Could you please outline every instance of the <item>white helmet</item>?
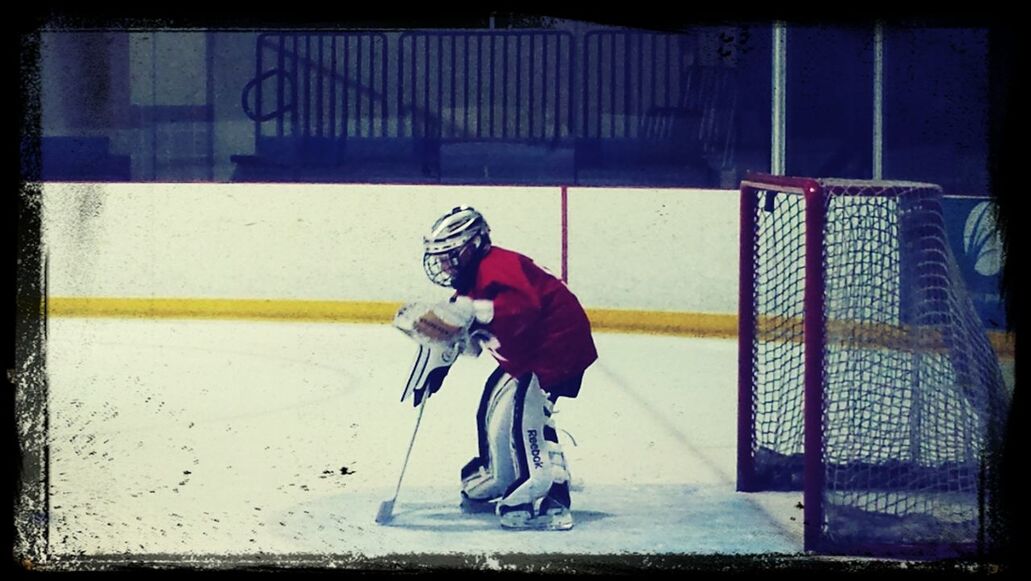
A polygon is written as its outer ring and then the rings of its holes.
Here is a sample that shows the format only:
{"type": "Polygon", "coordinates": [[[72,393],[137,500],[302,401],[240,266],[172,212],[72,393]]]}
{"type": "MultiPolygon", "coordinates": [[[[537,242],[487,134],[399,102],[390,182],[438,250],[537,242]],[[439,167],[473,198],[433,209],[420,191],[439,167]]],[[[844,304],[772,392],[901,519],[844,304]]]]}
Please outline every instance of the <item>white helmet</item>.
{"type": "Polygon", "coordinates": [[[438,286],[457,287],[459,283],[467,283],[466,278],[470,275],[475,264],[484,256],[491,246],[489,234],[490,230],[482,214],[467,205],[454,208],[435,222],[424,239],[424,269],[429,279],[438,286]]]}

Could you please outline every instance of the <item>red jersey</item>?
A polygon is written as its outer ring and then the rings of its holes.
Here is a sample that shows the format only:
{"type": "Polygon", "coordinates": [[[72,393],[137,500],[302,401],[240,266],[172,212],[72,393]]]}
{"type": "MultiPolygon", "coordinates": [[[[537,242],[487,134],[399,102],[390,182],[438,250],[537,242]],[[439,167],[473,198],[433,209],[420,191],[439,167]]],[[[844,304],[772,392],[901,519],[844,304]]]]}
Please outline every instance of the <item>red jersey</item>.
{"type": "MultiPolygon", "coordinates": [[[[591,334],[590,323],[579,301],[563,282],[538,266],[529,257],[495,246],[479,262],[473,287],[461,293],[475,300],[493,300],[494,316],[486,328],[497,338],[498,344],[490,350],[506,372],[516,378],[530,371],[536,374],[543,389],[547,390],[579,375],[598,358],[591,334]]],[[[579,382],[573,392],[558,394],[575,397],[579,382]]]]}

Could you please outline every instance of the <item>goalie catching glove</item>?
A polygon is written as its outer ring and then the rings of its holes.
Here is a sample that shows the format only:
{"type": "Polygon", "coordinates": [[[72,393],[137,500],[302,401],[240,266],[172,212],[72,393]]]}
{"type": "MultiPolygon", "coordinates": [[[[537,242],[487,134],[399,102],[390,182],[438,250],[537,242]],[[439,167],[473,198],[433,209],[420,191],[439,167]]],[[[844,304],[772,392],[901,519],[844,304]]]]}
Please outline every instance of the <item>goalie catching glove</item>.
{"type": "Polygon", "coordinates": [[[463,335],[466,329],[464,323],[454,324],[442,320],[438,314],[431,310],[418,319],[415,323],[413,328],[414,332],[428,341],[450,344],[463,335]]]}
{"type": "Polygon", "coordinates": [[[393,325],[420,344],[406,387],[400,400],[404,402],[410,394],[414,395],[413,405],[418,406],[423,398],[439,390],[444,378],[459,355],[465,353],[476,357],[481,353],[480,342],[489,339],[490,335],[485,329],[471,330],[475,322],[488,323],[493,314],[492,303],[488,301],[473,301],[467,297],[458,296],[439,304],[411,303],[401,308],[396,315],[393,325]]]}
{"type": "Polygon", "coordinates": [[[395,317],[394,325],[421,345],[431,345],[448,348],[461,344],[462,349],[473,351],[475,356],[479,354],[478,340],[484,339],[485,329],[472,330],[475,323],[488,323],[493,317],[493,305],[491,301],[474,300],[464,296],[456,296],[449,300],[435,304],[411,303],[401,308],[395,317]]]}

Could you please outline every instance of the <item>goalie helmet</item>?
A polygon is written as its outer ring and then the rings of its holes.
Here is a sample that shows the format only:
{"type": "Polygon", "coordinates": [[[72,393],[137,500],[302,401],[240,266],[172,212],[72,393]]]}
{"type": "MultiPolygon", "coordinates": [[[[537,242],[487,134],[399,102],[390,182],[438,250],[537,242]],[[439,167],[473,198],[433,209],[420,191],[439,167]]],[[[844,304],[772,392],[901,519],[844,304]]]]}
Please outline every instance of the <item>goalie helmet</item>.
{"type": "Polygon", "coordinates": [[[437,285],[456,288],[468,283],[468,278],[474,273],[476,264],[489,251],[491,244],[489,235],[490,229],[482,214],[467,205],[454,208],[435,222],[424,239],[424,269],[429,279],[437,285]]]}

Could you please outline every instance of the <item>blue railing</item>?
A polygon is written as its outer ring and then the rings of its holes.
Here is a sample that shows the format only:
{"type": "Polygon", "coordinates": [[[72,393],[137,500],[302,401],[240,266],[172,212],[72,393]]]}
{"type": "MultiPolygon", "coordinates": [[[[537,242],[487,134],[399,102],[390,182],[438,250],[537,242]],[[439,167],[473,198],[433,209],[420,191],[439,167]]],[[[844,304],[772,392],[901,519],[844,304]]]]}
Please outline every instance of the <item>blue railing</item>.
{"type": "MultiPolygon", "coordinates": [[[[584,36],[580,135],[582,139],[615,144],[624,142],[633,147],[642,142],[651,143],[639,150],[663,158],[704,157],[716,167],[729,167],[733,156],[734,134],[733,125],[737,93],[735,69],[724,64],[699,65],[694,39],[691,35],[634,31],[591,31],[584,36]]],[[[625,157],[625,152],[617,145],[615,157],[625,157]]]]}
{"type": "Polygon", "coordinates": [[[559,31],[417,31],[403,33],[399,39],[398,92],[397,100],[412,119],[406,135],[446,140],[470,140],[544,142],[563,139],[573,135],[574,52],[572,35],[559,31]]]}
{"type": "Polygon", "coordinates": [[[255,127],[255,156],[236,156],[235,161],[290,170],[283,178],[348,180],[380,163],[380,179],[463,179],[486,179],[490,165],[509,164],[508,181],[554,180],[580,184],[590,172],[651,171],[660,165],[696,185],[710,185],[718,168],[728,166],[733,155],[734,76],[731,67],[695,65],[689,62],[692,38],[686,35],[623,31],[590,31],[579,43],[570,32],[550,30],[421,30],[409,31],[290,32],[262,34],[257,41],[255,78],[243,90],[242,105],[255,127]]]}

